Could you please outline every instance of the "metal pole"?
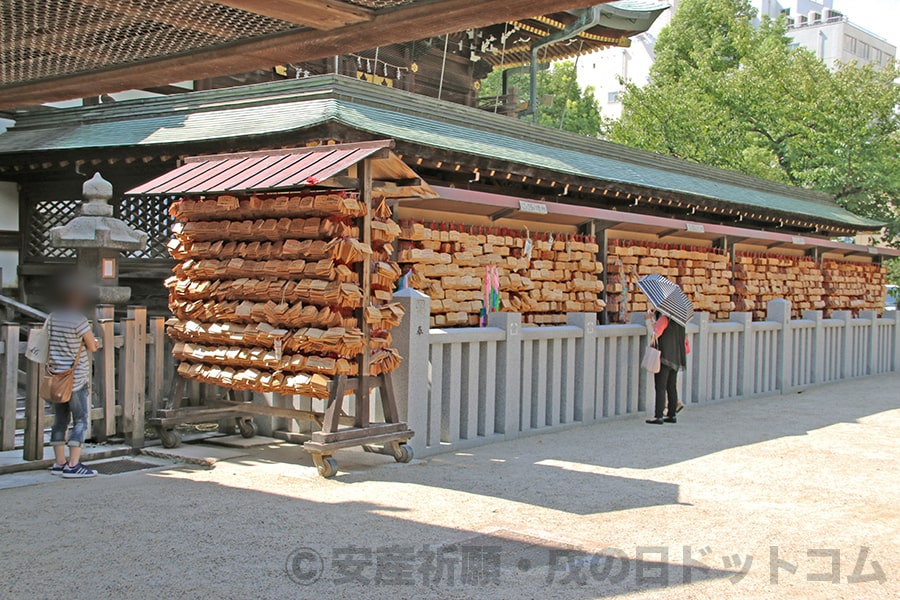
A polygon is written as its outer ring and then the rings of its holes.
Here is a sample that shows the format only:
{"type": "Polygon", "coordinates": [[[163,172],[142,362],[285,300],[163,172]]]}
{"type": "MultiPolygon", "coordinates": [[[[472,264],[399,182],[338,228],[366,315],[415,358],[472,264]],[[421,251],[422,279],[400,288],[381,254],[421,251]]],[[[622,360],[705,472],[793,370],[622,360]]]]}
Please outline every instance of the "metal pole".
{"type": "Polygon", "coordinates": [[[566,97],[559,126],[559,130],[563,129],[564,124],[567,112],[568,102],[573,86],[577,80],[577,70],[579,61],[583,47],[583,40],[580,40],[579,50],[574,63],[574,70],[573,77],[567,88],[566,97]]]}
{"type": "Polygon", "coordinates": [[[438,94],[437,98],[440,100],[441,99],[444,81],[445,69],[448,50],[449,34],[446,34],[443,54],[441,70],[440,77],[438,94]]]}

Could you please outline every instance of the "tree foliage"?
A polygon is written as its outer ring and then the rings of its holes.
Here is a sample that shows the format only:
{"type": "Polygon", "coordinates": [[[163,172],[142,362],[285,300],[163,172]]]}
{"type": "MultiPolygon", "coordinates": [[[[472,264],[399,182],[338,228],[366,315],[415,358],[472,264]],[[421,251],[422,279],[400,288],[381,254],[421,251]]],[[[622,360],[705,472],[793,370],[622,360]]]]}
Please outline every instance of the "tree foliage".
{"type": "MultiPolygon", "coordinates": [[[[539,71],[537,87],[539,102],[539,123],[546,126],[595,137],[599,134],[602,124],[599,104],[595,96],[594,90],[590,85],[583,89],[578,85],[575,66],[572,61],[563,61],[553,65],[550,69],[539,71]],[[546,100],[549,105],[543,105],[546,100]]],[[[498,96],[502,87],[502,70],[494,70],[482,83],[481,98],[492,100],[498,96]]],[[[526,104],[530,102],[529,73],[519,71],[509,76],[509,86],[518,88],[519,102],[526,104]]]]}
{"type": "Polygon", "coordinates": [[[656,47],[657,57],[647,87],[626,86],[621,120],[607,124],[606,133],[613,141],[832,194],[845,207],[861,215],[890,223],[887,239],[900,246],[900,136],[898,68],[893,63],[879,70],[872,66],[838,65],[833,71],[806,48],[791,46],[783,20],[773,21],[764,17],[759,27],[752,27],[754,12],[747,0],[683,0],[670,25],[661,32],[656,47]]]}

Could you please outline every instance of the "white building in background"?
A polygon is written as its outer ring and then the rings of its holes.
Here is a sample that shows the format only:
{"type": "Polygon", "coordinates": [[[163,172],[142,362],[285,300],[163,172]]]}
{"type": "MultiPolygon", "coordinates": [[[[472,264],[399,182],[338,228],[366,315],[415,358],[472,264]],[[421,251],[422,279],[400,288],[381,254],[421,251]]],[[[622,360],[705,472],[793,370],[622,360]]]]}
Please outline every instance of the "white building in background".
{"type": "Polygon", "coordinates": [[[877,66],[884,66],[891,59],[896,57],[897,48],[881,37],[854,24],[843,14],[833,9],[833,0],[825,0],[818,2],[807,0],[755,0],[754,4],[761,15],[766,14],[774,18],[782,14],[786,15],[790,29],[789,34],[796,44],[806,47],[815,53],[818,58],[833,68],[838,63],[846,63],[854,60],[860,65],[873,63],[877,66]]]}
{"type": "Polygon", "coordinates": [[[581,57],[578,63],[578,82],[582,87],[591,86],[595,89],[595,94],[601,106],[601,113],[604,117],[617,119],[621,116],[622,108],[620,96],[624,86],[620,83],[619,79],[632,82],[642,86],[648,83],[650,69],[655,59],[654,45],[662,28],[668,25],[677,6],[679,0],[669,0],[671,8],[659,16],[650,30],[631,38],[631,47],[627,48],[613,47],[598,51],[581,57]]]}
{"type": "MultiPolygon", "coordinates": [[[[788,34],[796,44],[806,47],[829,66],[854,61],[861,65],[872,63],[882,66],[897,55],[897,47],[875,34],[855,25],[843,14],[833,9],[833,0],[753,0],[752,3],[760,15],[768,15],[774,18],[785,13],[790,29],[788,34]]],[[[678,4],[678,0],[671,0],[671,9],[659,17],[651,30],[634,37],[630,48],[608,48],[580,58],[578,69],[580,86],[594,86],[604,117],[618,119],[622,110],[620,95],[623,89],[620,79],[642,86],[648,82],[650,69],[655,59],[654,46],[659,32],[670,22],[678,4]]]]}

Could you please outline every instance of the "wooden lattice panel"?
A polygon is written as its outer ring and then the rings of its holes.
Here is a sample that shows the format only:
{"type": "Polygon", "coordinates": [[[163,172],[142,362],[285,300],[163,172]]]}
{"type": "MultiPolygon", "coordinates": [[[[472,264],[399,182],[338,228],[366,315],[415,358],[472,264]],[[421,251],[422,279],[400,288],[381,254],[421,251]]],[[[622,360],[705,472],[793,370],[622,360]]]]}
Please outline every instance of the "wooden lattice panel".
{"type": "Polygon", "coordinates": [[[75,250],[68,248],[56,248],[50,245],[50,230],[55,227],[64,225],[77,215],[81,204],[81,200],[54,200],[52,201],[40,201],[31,205],[27,218],[26,254],[28,258],[40,260],[46,259],[75,258],[75,250]]]}
{"type": "Polygon", "coordinates": [[[169,213],[169,207],[177,198],[165,196],[152,196],[148,197],[130,196],[121,200],[117,207],[116,216],[133,228],[147,233],[149,240],[147,245],[144,249],[131,252],[126,254],[128,258],[151,259],[169,259],[169,254],[167,248],[171,227],[175,221],[169,213]]]}

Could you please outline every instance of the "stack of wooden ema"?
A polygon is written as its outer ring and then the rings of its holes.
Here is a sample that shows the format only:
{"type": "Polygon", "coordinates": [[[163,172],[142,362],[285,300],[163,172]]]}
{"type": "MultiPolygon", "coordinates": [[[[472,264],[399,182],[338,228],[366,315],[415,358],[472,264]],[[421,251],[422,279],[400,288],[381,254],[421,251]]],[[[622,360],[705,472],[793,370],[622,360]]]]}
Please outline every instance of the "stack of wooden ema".
{"type": "Polygon", "coordinates": [[[795,257],[771,254],[747,253],[735,254],[734,279],[737,311],[752,312],[755,320],[762,320],[766,318],[767,304],[771,299],[784,298],[791,299],[793,318],[801,318],[805,310],[823,310],[826,305],[825,299],[824,276],[817,262],[812,257],[795,257]]]}
{"type": "Polygon", "coordinates": [[[601,274],[604,266],[597,259],[598,246],[595,239],[587,236],[535,234],[516,230],[409,221],[401,222],[399,261],[410,274],[410,285],[431,297],[431,327],[476,326],[484,304],[485,282],[489,267],[496,267],[499,275],[501,311],[523,313],[523,322],[539,325],[565,323],[567,312],[597,312],[603,310],[601,274]]]}
{"type": "Polygon", "coordinates": [[[370,330],[369,338],[371,375],[389,371],[399,364],[399,354],[391,347],[390,328],[398,324],[403,314],[401,306],[390,303],[391,291],[401,271],[389,258],[394,251],[390,244],[400,231],[383,202],[373,212],[371,247],[359,240],[367,209],[354,192],[239,197],[228,195],[175,202],[169,212],[177,220],[168,250],[179,263],[166,283],[170,293],[170,307],[175,317],[168,322],[167,332],[175,341],[174,351],[180,376],[231,388],[328,398],[328,386],[335,375],[357,375],[361,356],[366,350],[366,337],[359,325],[363,313],[370,330]],[[371,262],[370,290],[365,290],[360,265],[371,262]],[[366,294],[371,292],[371,305],[362,311],[366,294]]]}
{"type": "Polygon", "coordinates": [[[828,260],[822,264],[826,297],[826,315],[830,316],[834,310],[850,310],[856,315],[862,310],[874,310],[881,314],[884,309],[886,298],[886,269],[882,265],[828,260]]]}
{"type": "Polygon", "coordinates": [[[628,313],[646,311],[649,306],[646,298],[635,285],[638,279],[650,274],[660,274],[679,284],[686,294],[692,301],[696,312],[709,312],[712,319],[725,319],[735,307],[733,300],[734,288],[731,281],[733,275],[729,268],[728,256],[722,251],[710,248],[643,242],[613,240],[609,244],[607,266],[607,309],[610,314],[610,322],[626,322],[628,313]]]}

